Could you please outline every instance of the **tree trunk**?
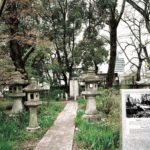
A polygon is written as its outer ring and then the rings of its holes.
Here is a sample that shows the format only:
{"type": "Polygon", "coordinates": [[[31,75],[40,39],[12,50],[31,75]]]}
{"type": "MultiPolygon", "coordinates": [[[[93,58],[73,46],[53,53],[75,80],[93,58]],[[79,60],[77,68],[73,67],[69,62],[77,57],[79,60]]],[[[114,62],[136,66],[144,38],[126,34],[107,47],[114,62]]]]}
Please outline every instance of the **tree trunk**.
{"type": "Polygon", "coordinates": [[[64,80],[65,84],[65,92],[68,93],[69,93],[69,88],[68,81],[67,77],[65,73],[63,73],[64,80]]]}
{"type": "MultiPolygon", "coordinates": [[[[143,48],[144,53],[146,57],[146,59],[149,65],[150,63],[150,58],[148,54],[148,52],[146,46],[141,47],[143,48]]],[[[149,69],[150,69],[150,68],[149,67],[149,69]]]]}
{"type": "Polygon", "coordinates": [[[10,43],[9,47],[10,45],[10,56],[13,61],[14,64],[17,71],[19,71],[24,74],[25,72],[25,65],[22,59],[21,49],[20,45],[19,45],[17,40],[10,40],[9,45],[10,43]]]}
{"type": "Polygon", "coordinates": [[[95,74],[98,74],[98,67],[96,63],[94,61],[95,70],[95,74]]]}
{"type": "Polygon", "coordinates": [[[142,60],[139,59],[139,65],[137,69],[136,80],[136,81],[140,81],[141,79],[141,74],[140,76],[142,64],[142,60]]]}
{"type": "Polygon", "coordinates": [[[113,85],[114,76],[115,66],[116,59],[117,49],[117,26],[115,18],[111,18],[110,23],[109,27],[110,25],[110,57],[108,70],[106,79],[106,83],[107,87],[112,87],[113,85]]]}

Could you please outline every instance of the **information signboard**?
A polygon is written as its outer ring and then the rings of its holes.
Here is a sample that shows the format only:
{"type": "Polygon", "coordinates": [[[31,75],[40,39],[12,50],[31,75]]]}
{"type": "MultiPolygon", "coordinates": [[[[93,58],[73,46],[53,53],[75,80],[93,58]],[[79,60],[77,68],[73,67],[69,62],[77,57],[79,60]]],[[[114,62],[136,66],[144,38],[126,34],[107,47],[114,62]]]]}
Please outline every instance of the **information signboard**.
{"type": "Polygon", "coordinates": [[[122,150],[150,150],[150,89],[123,89],[121,90],[122,102],[122,142],[122,150]]]}

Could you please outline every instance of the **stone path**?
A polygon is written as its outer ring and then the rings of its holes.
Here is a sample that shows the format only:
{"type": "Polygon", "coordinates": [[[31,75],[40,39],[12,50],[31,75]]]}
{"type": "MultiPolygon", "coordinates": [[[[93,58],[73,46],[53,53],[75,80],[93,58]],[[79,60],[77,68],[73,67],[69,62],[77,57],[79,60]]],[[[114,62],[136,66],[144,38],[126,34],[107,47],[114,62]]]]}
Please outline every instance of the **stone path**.
{"type": "Polygon", "coordinates": [[[72,150],[73,141],[74,131],[75,130],[74,119],[76,115],[77,109],[77,103],[74,101],[69,101],[64,109],[58,116],[54,123],[54,124],[47,132],[41,140],[37,145],[35,149],[36,150],[72,150]]]}

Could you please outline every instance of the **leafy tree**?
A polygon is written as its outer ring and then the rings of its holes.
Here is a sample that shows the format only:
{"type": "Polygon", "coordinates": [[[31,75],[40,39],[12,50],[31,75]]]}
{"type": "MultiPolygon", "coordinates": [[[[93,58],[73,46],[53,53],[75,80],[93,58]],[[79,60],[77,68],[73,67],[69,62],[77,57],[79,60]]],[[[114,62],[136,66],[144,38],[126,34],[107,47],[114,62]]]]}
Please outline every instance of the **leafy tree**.
{"type": "Polygon", "coordinates": [[[123,2],[122,4],[120,14],[117,9],[118,0],[98,0],[97,3],[98,8],[99,6],[100,13],[102,8],[104,10],[106,11],[104,12],[108,14],[107,18],[107,22],[109,26],[110,38],[110,55],[108,71],[106,79],[106,83],[108,87],[111,87],[113,85],[114,73],[116,59],[117,49],[117,28],[121,18],[124,11],[125,4],[125,0],[123,0],[123,2]]]}
{"type": "Polygon", "coordinates": [[[65,83],[66,91],[68,91],[68,85],[69,81],[72,77],[72,76],[74,61],[76,57],[76,45],[77,45],[76,41],[79,34],[81,30],[84,14],[85,3],[83,1],[79,0],[70,0],[72,1],[66,0],[58,0],[52,5],[50,5],[47,1],[43,1],[43,6],[45,9],[47,13],[42,16],[45,26],[43,27],[44,33],[49,39],[53,41],[55,54],[56,54],[55,64],[58,64],[60,69],[59,70],[59,76],[61,76],[57,78],[63,78],[63,79],[65,83]],[[50,13],[52,17],[47,17],[50,13]],[[68,81],[68,77],[69,75],[69,79],[68,81]]]}
{"type": "Polygon", "coordinates": [[[95,72],[97,75],[98,71],[98,64],[99,64],[103,63],[106,59],[107,55],[107,52],[104,47],[104,42],[100,39],[99,35],[99,31],[103,28],[104,24],[103,21],[105,20],[104,13],[101,17],[100,15],[99,17],[100,11],[98,11],[98,8],[95,1],[91,0],[90,0],[86,3],[87,5],[85,11],[85,15],[84,22],[86,26],[84,32],[83,40],[79,43],[78,47],[81,55],[81,58],[79,57],[82,61],[82,66],[84,70],[87,70],[89,66],[95,67],[95,72]]]}
{"type": "Polygon", "coordinates": [[[104,47],[104,44],[102,40],[95,37],[94,39],[85,39],[80,42],[78,46],[79,50],[80,48],[80,53],[82,64],[83,70],[87,70],[89,67],[93,67],[94,64],[95,70],[96,75],[98,72],[98,65],[103,63],[106,60],[108,53],[104,47]]]}
{"type": "Polygon", "coordinates": [[[0,75],[1,73],[0,80],[0,85],[3,84],[5,84],[8,79],[9,79],[11,72],[15,71],[14,70],[14,67],[10,58],[6,52],[2,49],[0,49],[0,75]]]}
{"type": "Polygon", "coordinates": [[[46,82],[52,85],[53,85],[53,72],[52,74],[51,70],[55,71],[55,64],[53,56],[54,52],[53,54],[52,46],[48,39],[44,38],[44,39],[39,41],[36,46],[35,49],[35,50],[29,58],[26,65],[26,69],[29,77],[33,77],[35,78],[42,83],[42,82],[46,82]]]}
{"type": "Polygon", "coordinates": [[[9,56],[4,50],[3,48],[0,48],[0,92],[3,93],[4,89],[5,85],[6,87],[7,82],[10,78],[11,74],[15,71],[14,64],[13,66],[12,61],[9,56]]]}
{"type": "Polygon", "coordinates": [[[7,1],[3,1],[3,3],[5,2],[5,7],[3,7],[3,12],[1,15],[1,19],[5,24],[7,27],[6,34],[9,35],[8,43],[7,45],[9,49],[10,56],[14,64],[15,68],[15,70],[20,71],[23,75],[24,73],[25,78],[27,78],[25,67],[26,62],[30,55],[34,50],[35,42],[35,35],[31,27],[36,24],[35,17],[33,20],[33,16],[31,16],[32,13],[35,14],[32,7],[30,7],[34,4],[28,0],[24,1],[12,0],[7,0],[7,1]],[[33,23],[34,21],[34,25],[33,23]]]}

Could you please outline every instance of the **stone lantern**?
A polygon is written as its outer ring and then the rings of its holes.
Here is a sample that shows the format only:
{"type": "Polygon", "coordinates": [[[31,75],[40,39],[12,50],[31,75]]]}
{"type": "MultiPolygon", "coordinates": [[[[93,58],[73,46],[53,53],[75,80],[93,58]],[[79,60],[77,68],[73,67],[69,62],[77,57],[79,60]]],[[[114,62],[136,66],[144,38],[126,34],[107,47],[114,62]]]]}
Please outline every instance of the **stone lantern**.
{"type": "Polygon", "coordinates": [[[82,79],[83,82],[85,82],[85,92],[84,90],[81,94],[87,99],[87,102],[85,114],[83,117],[84,118],[90,121],[98,121],[100,120],[100,116],[97,114],[96,103],[95,98],[98,94],[99,96],[98,89],[98,83],[100,80],[99,76],[97,76],[93,70],[89,70],[87,74],[82,79]]]}
{"type": "Polygon", "coordinates": [[[8,97],[9,97],[13,100],[14,100],[13,106],[12,109],[12,114],[19,113],[17,112],[22,112],[23,108],[23,104],[22,101],[24,96],[25,98],[25,93],[23,93],[23,87],[28,84],[28,80],[26,80],[24,79],[22,74],[20,72],[16,71],[17,72],[13,72],[10,77],[10,78],[7,83],[9,86],[9,90],[8,97]]]}
{"type": "Polygon", "coordinates": [[[27,131],[34,131],[40,128],[39,124],[38,126],[37,115],[37,110],[38,106],[42,104],[42,102],[40,100],[40,96],[39,92],[43,90],[40,86],[37,85],[35,81],[32,81],[30,85],[27,86],[22,90],[27,93],[27,102],[26,100],[25,105],[29,107],[30,114],[29,125],[27,128],[27,131]]]}

